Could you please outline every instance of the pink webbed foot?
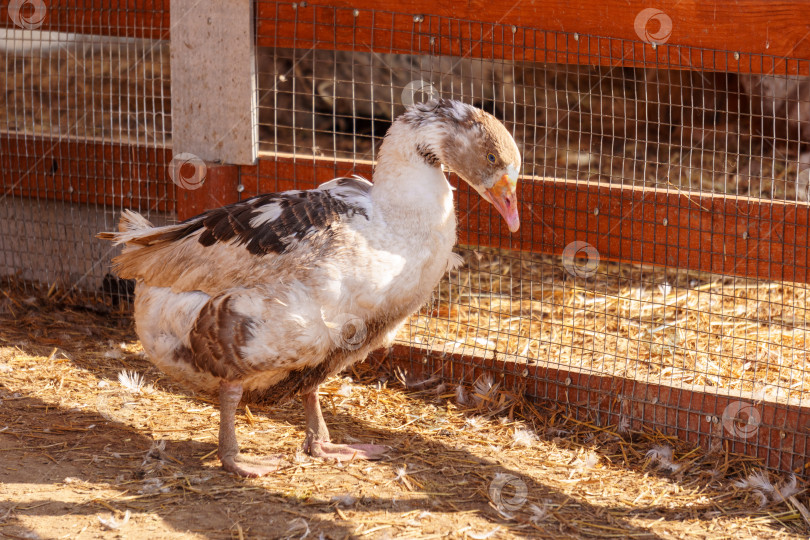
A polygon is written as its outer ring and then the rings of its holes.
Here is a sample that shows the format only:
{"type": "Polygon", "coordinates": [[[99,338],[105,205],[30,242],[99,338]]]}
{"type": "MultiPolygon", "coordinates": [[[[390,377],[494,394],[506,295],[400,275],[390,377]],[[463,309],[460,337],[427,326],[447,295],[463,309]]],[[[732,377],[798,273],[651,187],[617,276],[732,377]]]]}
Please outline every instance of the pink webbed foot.
{"type": "Polygon", "coordinates": [[[237,441],[235,427],[235,413],[242,395],[242,385],[238,382],[221,381],[220,386],[220,421],[218,454],[224,470],[245,477],[256,477],[265,475],[278,470],[283,463],[282,458],[273,456],[267,457],[251,456],[240,454],[237,441]]]}
{"type": "Polygon", "coordinates": [[[240,476],[252,478],[266,475],[276,471],[285,464],[281,456],[272,456],[262,457],[237,454],[233,456],[220,457],[223,469],[228,472],[236,474],[240,476]]]}
{"type": "Polygon", "coordinates": [[[307,426],[305,441],[303,447],[303,451],[314,457],[335,459],[339,461],[350,461],[354,459],[363,460],[376,460],[382,458],[388,447],[380,445],[366,444],[334,444],[330,442],[329,433],[322,415],[316,389],[302,395],[307,426]]]}

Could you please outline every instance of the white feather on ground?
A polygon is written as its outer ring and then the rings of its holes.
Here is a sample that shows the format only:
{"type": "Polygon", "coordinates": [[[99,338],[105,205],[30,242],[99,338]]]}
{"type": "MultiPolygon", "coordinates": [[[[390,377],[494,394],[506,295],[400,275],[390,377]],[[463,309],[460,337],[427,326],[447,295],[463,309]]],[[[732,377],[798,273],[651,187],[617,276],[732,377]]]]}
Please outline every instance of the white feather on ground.
{"type": "Polygon", "coordinates": [[[532,515],[529,519],[530,522],[536,525],[538,525],[547,518],[549,514],[549,510],[548,506],[545,502],[542,508],[534,504],[529,504],[529,510],[532,515]]]}
{"type": "Polygon", "coordinates": [[[791,474],[781,485],[777,486],[771,482],[769,475],[766,471],[762,470],[752,472],[746,477],[731,483],[736,487],[742,489],[750,490],[758,502],[760,507],[764,507],[768,502],[769,498],[772,502],[783,502],[800,492],[801,490],[798,486],[798,481],[795,474],[791,474]]]}
{"type": "Polygon", "coordinates": [[[301,534],[298,538],[303,539],[310,535],[310,527],[307,521],[303,517],[299,517],[290,521],[286,534],[289,536],[301,534]]]}
{"type": "Polygon", "coordinates": [[[480,406],[483,402],[488,401],[494,396],[497,391],[499,384],[494,383],[491,375],[485,374],[476,380],[473,387],[472,399],[476,406],[480,406]]]}
{"type": "Polygon", "coordinates": [[[338,505],[347,506],[351,506],[357,501],[356,497],[350,494],[346,493],[347,494],[336,495],[331,498],[330,501],[338,505]]]}
{"type": "Polygon", "coordinates": [[[131,515],[130,510],[126,510],[124,516],[120,522],[116,520],[114,516],[111,515],[109,518],[104,518],[98,515],[98,519],[101,525],[105,528],[112,531],[118,531],[129,522],[131,515]]]}
{"type": "Polygon", "coordinates": [[[516,447],[525,447],[527,448],[533,446],[538,439],[537,435],[533,431],[526,429],[516,428],[513,433],[511,446],[516,447]]]}
{"type": "Polygon", "coordinates": [[[468,536],[474,540],[486,540],[495,536],[499,532],[501,528],[500,526],[496,526],[496,527],[487,532],[479,533],[467,531],[465,529],[466,536],[468,536]]]}
{"type": "Polygon", "coordinates": [[[147,389],[143,375],[134,371],[123,370],[118,375],[118,381],[124,389],[134,394],[138,394],[147,389]]]}
{"type": "Polygon", "coordinates": [[[467,405],[467,396],[466,391],[463,385],[459,384],[456,389],[456,403],[459,405],[467,405]]]}
{"type": "Polygon", "coordinates": [[[575,471],[581,473],[596,468],[600,459],[598,454],[592,450],[581,451],[575,463],[575,471]]]}
{"type": "Polygon", "coordinates": [[[646,453],[646,458],[659,469],[670,472],[677,472],[682,468],[682,464],[678,463],[673,460],[673,448],[669,446],[655,446],[646,453]]]}

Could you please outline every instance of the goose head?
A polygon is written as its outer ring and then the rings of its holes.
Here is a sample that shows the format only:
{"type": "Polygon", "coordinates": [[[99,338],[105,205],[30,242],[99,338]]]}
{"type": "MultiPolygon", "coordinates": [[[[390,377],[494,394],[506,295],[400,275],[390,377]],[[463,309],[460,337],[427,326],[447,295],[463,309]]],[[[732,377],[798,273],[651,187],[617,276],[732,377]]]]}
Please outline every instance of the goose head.
{"type": "Polygon", "coordinates": [[[412,105],[398,120],[412,130],[416,144],[416,156],[429,164],[438,167],[443,164],[473,188],[501,214],[511,232],[516,232],[520,225],[516,192],[517,180],[521,165],[521,155],[513,137],[502,123],[492,115],[480,109],[458,101],[442,99],[412,105]]]}

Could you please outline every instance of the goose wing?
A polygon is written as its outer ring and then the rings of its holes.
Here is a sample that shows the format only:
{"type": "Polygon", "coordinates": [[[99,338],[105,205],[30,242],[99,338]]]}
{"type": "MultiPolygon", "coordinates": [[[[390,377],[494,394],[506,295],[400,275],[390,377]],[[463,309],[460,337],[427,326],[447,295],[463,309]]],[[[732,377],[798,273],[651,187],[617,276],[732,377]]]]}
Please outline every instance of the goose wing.
{"type": "Polygon", "coordinates": [[[175,225],[154,227],[133,211],[122,215],[119,233],[102,233],[99,237],[126,244],[124,252],[113,260],[115,270],[121,278],[142,280],[147,286],[170,287],[174,292],[203,291],[212,296],[235,287],[243,288],[292,277],[324,256],[340,242],[340,227],[356,219],[370,219],[372,209],[369,195],[371,183],[359,177],[333,179],[313,190],[285,192],[261,195],[207,212],[175,225]]]}

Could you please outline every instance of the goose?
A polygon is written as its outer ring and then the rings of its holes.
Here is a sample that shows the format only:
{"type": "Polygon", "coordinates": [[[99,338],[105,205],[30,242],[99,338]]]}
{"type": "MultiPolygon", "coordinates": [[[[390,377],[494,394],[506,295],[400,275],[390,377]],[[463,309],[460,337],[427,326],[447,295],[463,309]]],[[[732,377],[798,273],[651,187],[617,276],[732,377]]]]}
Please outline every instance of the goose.
{"type": "Polygon", "coordinates": [[[336,178],[313,189],[264,194],[208,211],[177,224],[155,227],[139,214],[125,209],[116,232],[102,232],[97,236],[126,246],[112,262],[118,277],[136,280],[134,311],[136,332],[151,362],[190,390],[218,397],[220,413],[218,456],[225,471],[250,478],[275,471],[281,458],[252,456],[240,453],[235,430],[235,415],[240,402],[280,403],[300,394],[304,409],[306,426],[303,450],[311,456],[341,460],[382,458],[388,448],[378,444],[332,444],[319,404],[318,385],[379,347],[389,346],[408,317],[426,303],[443,275],[462,261],[452,250],[457,240],[454,194],[441,165],[448,167],[498,210],[512,233],[520,228],[516,185],[521,163],[520,151],[506,127],[491,114],[462,102],[440,98],[411,106],[392,123],[380,147],[371,182],[359,177],[336,178]]]}

